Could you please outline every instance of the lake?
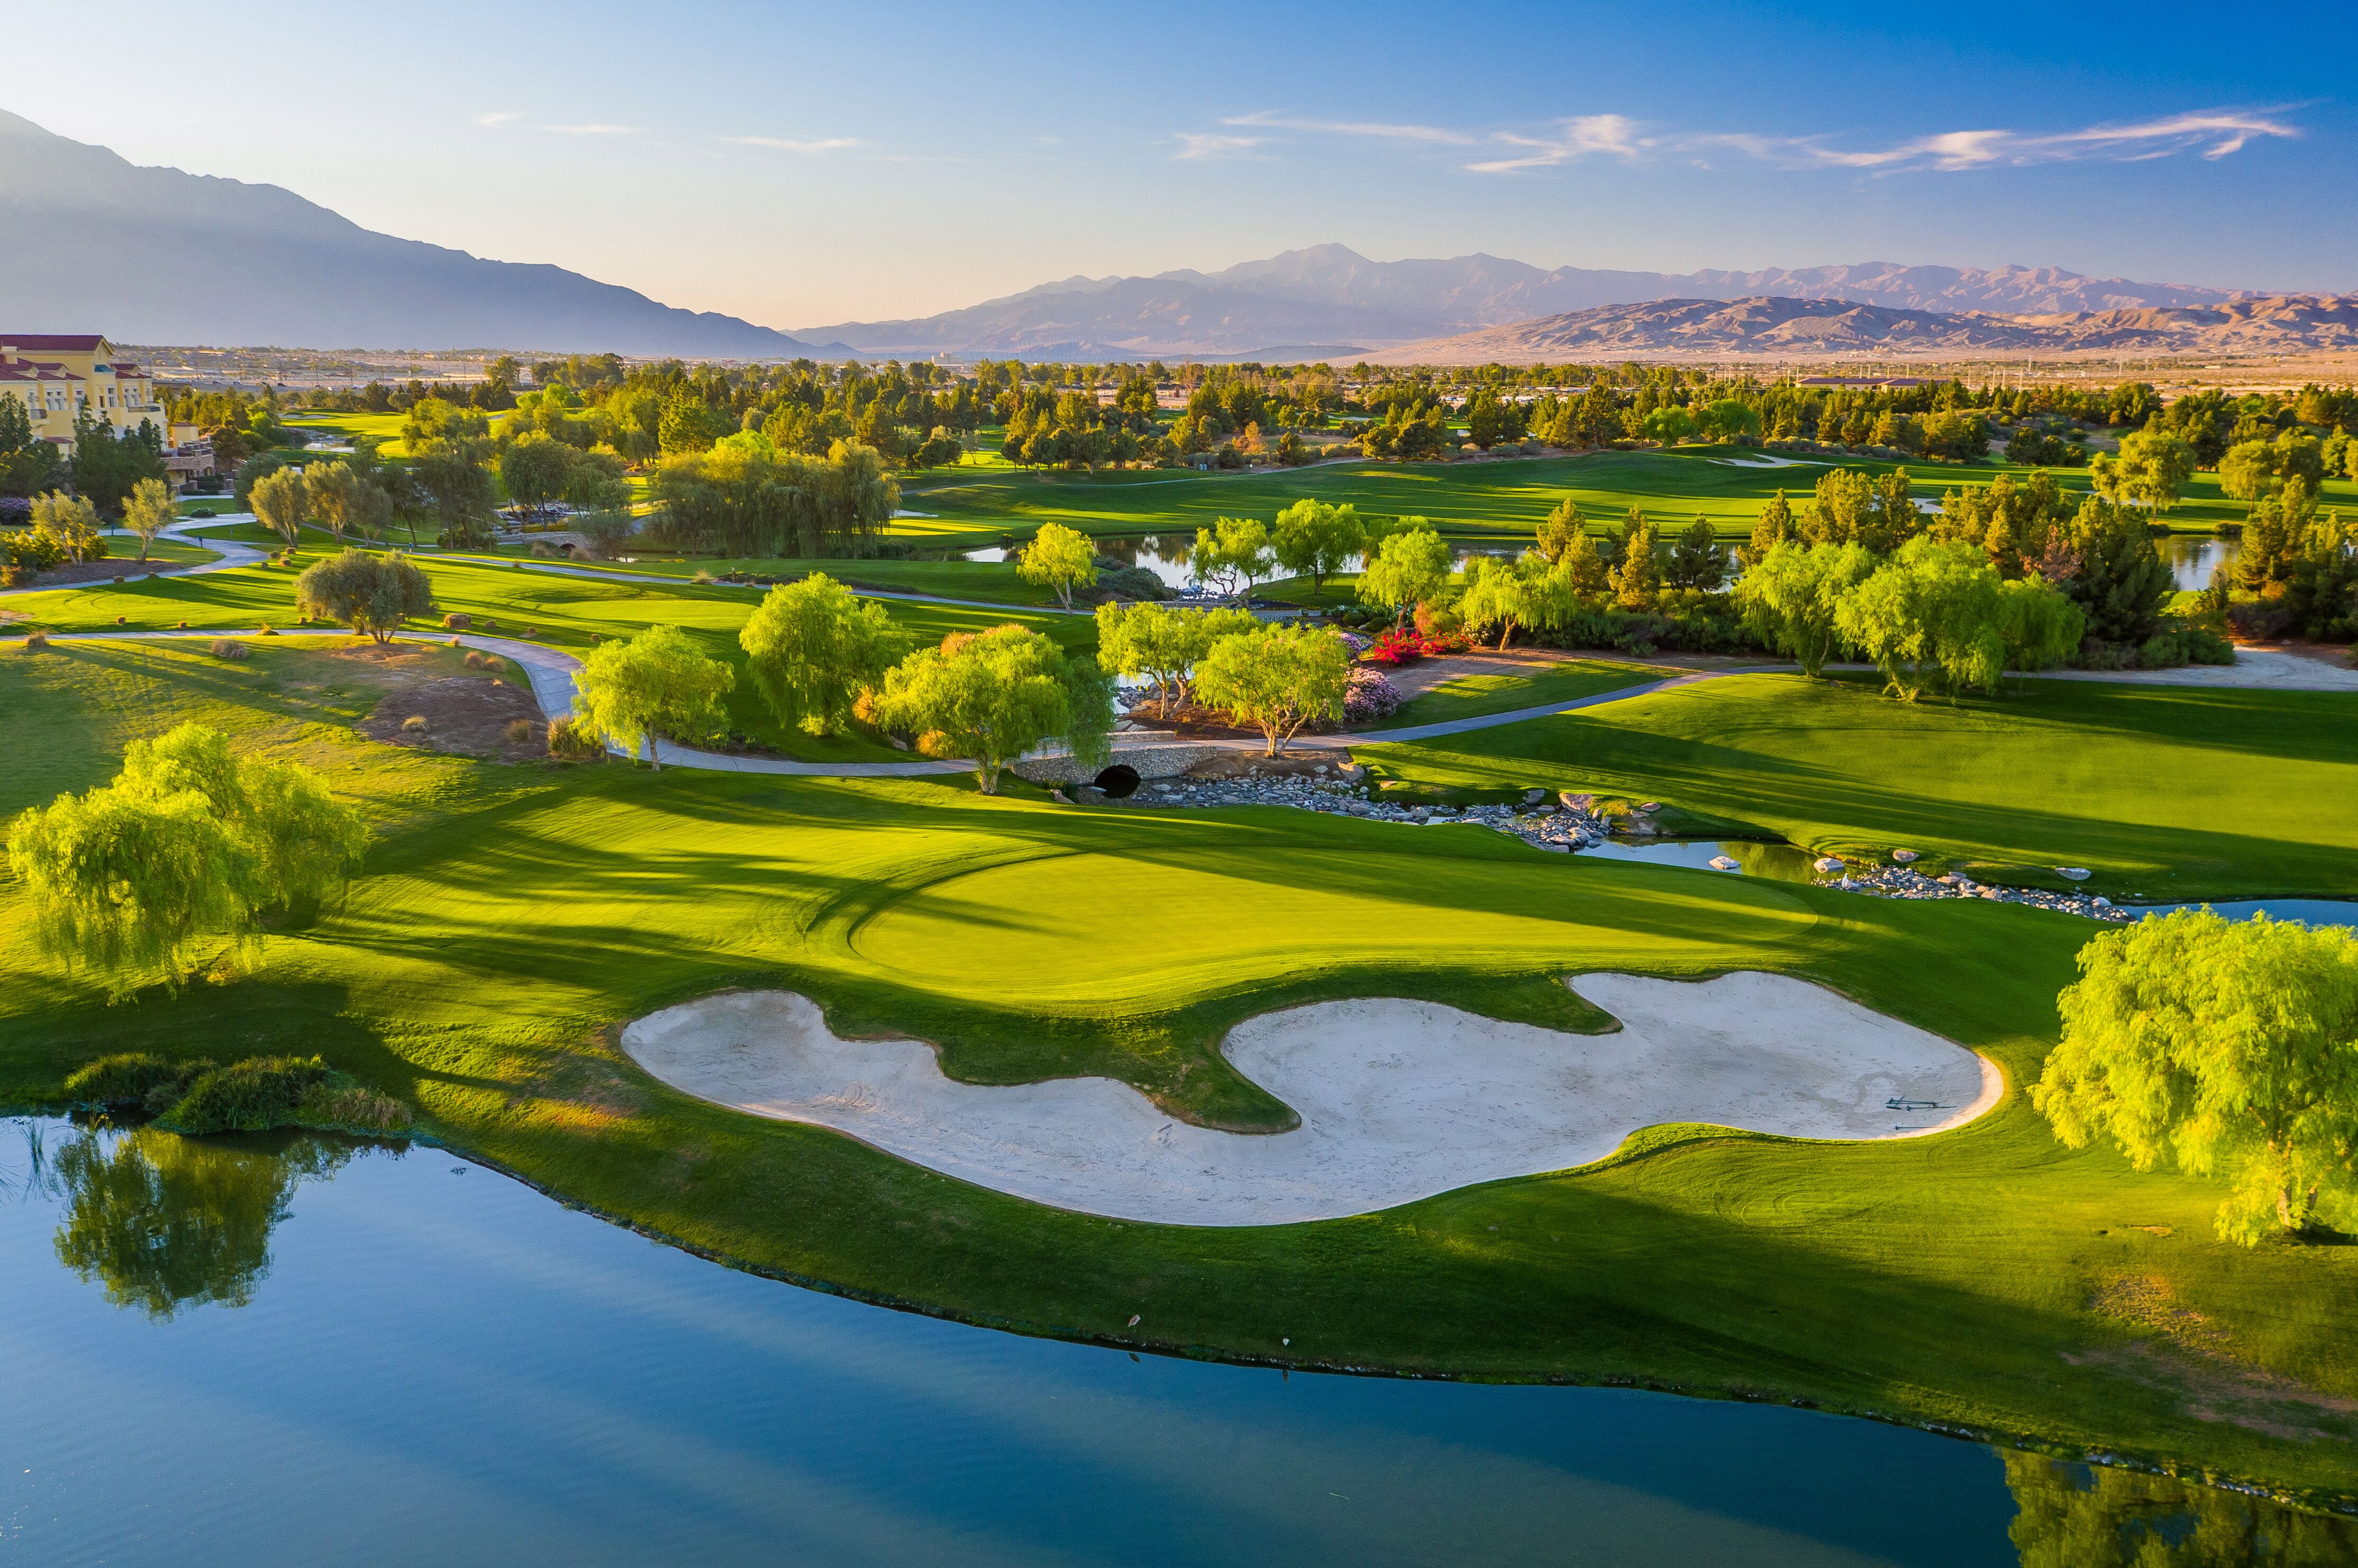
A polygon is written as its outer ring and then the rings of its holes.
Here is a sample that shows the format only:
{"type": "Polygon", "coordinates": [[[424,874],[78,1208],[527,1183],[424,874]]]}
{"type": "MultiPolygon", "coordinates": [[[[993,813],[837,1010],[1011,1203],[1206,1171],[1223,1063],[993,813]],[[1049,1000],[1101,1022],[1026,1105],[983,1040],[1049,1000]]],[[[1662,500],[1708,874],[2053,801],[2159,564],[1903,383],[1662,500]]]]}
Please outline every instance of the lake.
{"type": "Polygon", "coordinates": [[[0,1556],[41,1564],[1408,1564],[1956,1565],[2064,1563],[2065,1542],[2098,1535],[2169,1552],[2220,1521],[2250,1536],[2298,1529],[2335,1552],[2358,1553],[2358,1526],[2128,1472],[2098,1472],[1898,1428],[1794,1410],[1602,1390],[1492,1387],[1279,1374],[1021,1337],[861,1304],[726,1269],[576,1211],[447,1152],[289,1135],[200,1141],[19,1117],[0,1120],[0,1348],[13,1413],[0,1440],[0,1556]]]}

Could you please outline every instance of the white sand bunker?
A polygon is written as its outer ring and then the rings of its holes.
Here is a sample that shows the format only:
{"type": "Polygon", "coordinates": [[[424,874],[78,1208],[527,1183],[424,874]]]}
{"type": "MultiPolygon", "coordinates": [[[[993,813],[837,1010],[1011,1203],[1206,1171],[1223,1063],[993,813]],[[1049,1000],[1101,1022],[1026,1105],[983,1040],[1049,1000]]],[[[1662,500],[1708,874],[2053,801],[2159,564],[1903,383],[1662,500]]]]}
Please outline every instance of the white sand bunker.
{"type": "Polygon", "coordinates": [[[1479,1182],[1574,1167],[1610,1153],[1633,1130],[1665,1122],[1703,1122],[1814,1139],[1879,1139],[1933,1132],[1974,1119],[1998,1100],[2001,1074],[1975,1054],[1800,979],[1739,972],[1695,984],[1605,973],[1579,977],[1574,989],[1621,1021],[1620,1032],[1593,1037],[1495,1021],[1433,1003],[1382,999],[1322,1003],[1256,1017],[1232,1030],[1224,1050],[1234,1066],[1296,1110],[1303,1125],[1286,1134],[1235,1134],[1174,1120],[1130,1087],[1099,1077],[994,1087],[948,1080],[924,1043],[839,1040],[807,998],[784,991],[733,993],[664,1010],[626,1027],[622,1045],[651,1074],[688,1093],[759,1115],[830,1126],[936,1172],[1058,1207],[1144,1221],[1208,1225],[1278,1224],[1367,1213],[1479,1182]]]}

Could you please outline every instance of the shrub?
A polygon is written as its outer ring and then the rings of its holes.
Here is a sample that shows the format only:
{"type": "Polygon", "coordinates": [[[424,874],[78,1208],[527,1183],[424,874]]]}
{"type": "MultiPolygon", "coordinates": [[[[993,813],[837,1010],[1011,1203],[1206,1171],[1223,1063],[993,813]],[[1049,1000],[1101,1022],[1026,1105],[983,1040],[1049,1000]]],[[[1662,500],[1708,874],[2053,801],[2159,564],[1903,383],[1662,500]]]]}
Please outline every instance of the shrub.
{"type": "Polygon", "coordinates": [[[176,622],[177,629],[189,629],[189,623],[187,620],[183,619],[176,622]]]}
{"type": "Polygon", "coordinates": [[[528,744],[535,737],[535,727],[531,720],[518,718],[509,723],[505,730],[505,740],[512,744],[528,744]]]}
{"type": "Polygon", "coordinates": [[[233,660],[243,660],[249,656],[249,649],[243,643],[232,638],[216,638],[211,643],[210,651],[214,656],[233,660]]]}
{"type": "Polygon", "coordinates": [[[478,652],[471,650],[464,654],[464,665],[470,668],[481,668],[483,664],[483,656],[478,652]]]}
{"type": "Polygon", "coordinates": [[[404,720],[401,727],[403,730],[413,733],[423,733],[427,731],[429,728],[428,720],[423,714],[411,716],[404,720]]]}
{"type": "Polygon", "coordinates": [[[265,622],[260,625],[258,634],[264,636],[275,636],[278,634],[268,622],[265,622]]]}
{"type": "Polygon", "coordinates": [[[486,654],[481,656],[482,666],[486,671],[500,672],[506,669],[506,663],[498,655],[486,654]]]}
{"type": "Polygon", "coordinates": [[[192,1133],[265,1130],[288,1120],[308,1094],[326,1080],[328,1069],[320,1058],[254,1057],[202,1073],[161,1119],[173,1130],[192,1133]]]}
{"type": "Polygon", "coordinates": [[[535,638],[540,634],[537,626],[525,626],[522,632],[522,635],[528,638],[535,638]]]}
{"type": "Polygon", "coordinates": [[[118,1105],[145,1102],[161,1091],[176,1101],[193,1079],[216,1066],[208,1059],[173,1060],[141,1052],[109,1055],[84,1065],[68,1076],[64,1087],[68,1098],[76,1102],[118,1105]]]}
{"type": "Polygon", "coordinates": [[[450,612],[445,614],[442,620],[442,623],[445,629],[460,631],[471,629],[472,622],[471,616],[464,612],[450,612]]]}
{"type": "Polygon", "coordinates": [[[546,741],[551,756],[576,761],[598,761],[606,755],[606,748],[598,737],[582,728],[570,714],[550,719],[547,724],[546,741]]]}
{"type": "Polygon", "coordinates": [[[1401,705],[1403,698],[1397,687],[1379,671],[1368,665],[1354,666],[1349,675],[1345,694],[1344,717],[1346,723],[1366,723],[1391,716],[1401,705]]]}
{"type": "Polygon", "coordinates": [[[38,630],[27,633],[21,650],[27,654],[47,651],[49,645],[47,633],[38,630]]]}
{"type": "Polygon", "coordinates": [[[693,585],[705,586],[714,585],[716,579],[708,569],[698,569],[690,579],[693,585]]]}

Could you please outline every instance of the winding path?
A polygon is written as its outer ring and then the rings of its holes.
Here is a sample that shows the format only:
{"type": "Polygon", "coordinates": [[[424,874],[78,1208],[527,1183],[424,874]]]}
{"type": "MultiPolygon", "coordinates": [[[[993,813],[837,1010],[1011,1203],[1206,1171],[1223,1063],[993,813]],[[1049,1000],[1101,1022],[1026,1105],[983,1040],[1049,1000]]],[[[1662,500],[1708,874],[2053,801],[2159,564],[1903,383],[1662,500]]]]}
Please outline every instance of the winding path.
{"type": "MultiPolygon", "coordinates": [[[[268,557],[265,551],[245,544],[186,533],[178,526],[159,531],[158,538],[218,553],[219,559],[175,567],[155,567],[146,575],[168,577],[203,575],[258,564],[268,557]]],[[[101,585],[90,583],[71,583],[0,589],[0,598],[37,593],[59,592],[101,585]]],[[[108,530],[110,536],[124,536],[122,530],[108,530]]]]}

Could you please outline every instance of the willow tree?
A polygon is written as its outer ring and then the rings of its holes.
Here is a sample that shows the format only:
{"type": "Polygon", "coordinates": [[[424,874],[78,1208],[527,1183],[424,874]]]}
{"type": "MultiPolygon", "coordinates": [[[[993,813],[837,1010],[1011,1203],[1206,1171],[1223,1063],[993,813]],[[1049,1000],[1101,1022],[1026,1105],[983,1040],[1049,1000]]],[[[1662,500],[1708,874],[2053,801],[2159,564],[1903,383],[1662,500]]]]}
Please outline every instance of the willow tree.
{"type": "Polygon", "coordinates": [[[1396,627],[1412,607],[1438,595],[1447,584],[1453,554],[1449,546],[1423,518],[1403,518],[1400,528],[1376,544],[1357,584],[1357,596],[1364,601],[1394,611],[1396,627]]]}
{"type": "Polygon", "coordinates": [[[2061,1141],[2075,1148],[2109,1139],[2143,1172],[2169,1158],[2189,1174],[2224,1180],[2231,1188],[2214,1220],[2221,1237],[2249,1246],[2270,1235],[2301,1231],[2321,1217],[2349,1222],[2358,1212],[2358,934],[2257,918],[2233,923],[2207,909],[2155,916],[2093,939],[2078,956],[2082,978],[2058,998],[2064,1032],[2030,1098],[2061,1141]]]}
{"type": "Polygon", "coordinates": [[[1205,701],[1229,711],[1238,721],[1262,730],[1268,756],[1277,756],[1294,734],[1311,722],[1337,720],[1341,716],[1351,667],[1350,653],[1338,636],[1325,630],[1263,625],[1253,631],[1224,637],[1214,644],[1196,678],[1205,701]]]}
{"type": "Polygon", "coordinates": [[[1015,623],[976,633],[953,633],[937,647],[919,650],[889,672],[872,707],[880,723],[914,734],[927,755],[972,758],[982,794],[995,794],[1002,768],[1044,741],[1061,740],[1082,766],[1096,767],[1107,757],[1113,716],[1110,688],[1094,658],[1067,654],[1048,638],[1015,623]]]}
{"type": "Polygon", "coordinates": [[[367,634],[382,645],[390,642],[407,619],[427,614],[432,607],[431,585],[421,570],[398,550],[379,556],[350,547],[317,561],[302,572],[296,582],[297,607],[306,616],[333,622],[367,634]]]}
{"type": "Polygon", "coordinates": [[[124,504],[124,526],[140,539],[139,561],[145,563],[156,536],[168,527],[176,514],[174,502],[168,487],[162,480],[147,478],[139,481],[125,498],[124,504]]]}
{"type": "Polygon", "coordinates": [[[1043,524],[1021,554],[1017,569],[1022,579],[1051,588],[1064,608],[1070,610],[1074,588],[1095,585],[1098,575],[1095,543],[1087,535],[1052,521],[1043,524]]]}
{"type": "Polygon", "coordinates": [[[1877,562],[1860,544],[1804,546],[1787,538],[1771,545],[1736,582],[1732,592],[1748,627],[1767,643],[1795,659],[1807,677],[1817,678],[1838,646],[1837,611],[1844,594],[1872,575],[1877,562]]]}
{"type": "Polygon", "coordinates": [[[576,727],[636,755],[644,743],[656,771],[660,771],[659,737],[700,741],[716,735],[724,724],[722,699],[734,684],[735,673],[728,665],[702,654],[686,633],[676,626],[660,624],[627,640],[610,640],[592,649],[577,677],[576,727]]]}
{"type": "Polygon", "coordinates": [[[741,632],[740,640],[756,686],[782,724],[815,735],[840,734],[850,722],[860,694],[881,682],[885,672],[910,650],[911,638],[875,600],[863,600],[821,572],[772,589],[741,632]]]}
{"type": "Polygon", "coordinates": [[[153,741],[133,742],[119,776],[108,784],[20,813],[7,833],[7,860],[28,896],[37,943],[50,957],[87,963],[105,975],[113,995],[125,994],[152,974],[177,989],[199,943],[224,936],[243,946],[266,911],[304,912],[337,892],[360,864],[367,832],[355,810],[336,801],[317,776],[299,764],[239,754],[212,729],[188,722],[153,741]]]}
{"type": "Polygon", "coordinates": [[[1237,608],[1197,610],[1174,608],[1153,600],[1128,604],[1107,602],[1097,611],[1099,663],[1111,673],[1149,681],[1155,689],[1160,712],[1167,719],[1174,697],[1184,705],[1190,697],[1194,671],[1220,637],[1251,630],[1261,622],[1249,611],[1237,608]]]}
{"type": "Polygon", "coordinates": [[[282,535],[290,549],[298,543],[300,530],[308,514],[308,493],[304,475],[295,469],[279,469],[264,476],[254,487],[250,497],[253,511],[261,524],[282,535]]]}

